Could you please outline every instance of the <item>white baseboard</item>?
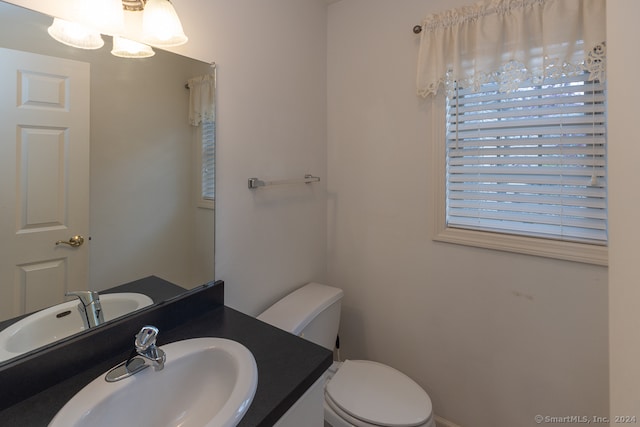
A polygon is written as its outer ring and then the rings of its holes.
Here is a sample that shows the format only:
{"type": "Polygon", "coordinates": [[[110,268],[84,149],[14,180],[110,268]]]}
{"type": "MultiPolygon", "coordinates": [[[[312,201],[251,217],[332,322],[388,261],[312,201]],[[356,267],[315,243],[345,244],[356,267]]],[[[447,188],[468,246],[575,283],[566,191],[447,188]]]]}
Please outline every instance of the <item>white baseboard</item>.
{"type": "Polygon", "coordinates": [[[435,417],[436,425],[438,427],[462,427],[454,423],[436,415],[435,417]]]}

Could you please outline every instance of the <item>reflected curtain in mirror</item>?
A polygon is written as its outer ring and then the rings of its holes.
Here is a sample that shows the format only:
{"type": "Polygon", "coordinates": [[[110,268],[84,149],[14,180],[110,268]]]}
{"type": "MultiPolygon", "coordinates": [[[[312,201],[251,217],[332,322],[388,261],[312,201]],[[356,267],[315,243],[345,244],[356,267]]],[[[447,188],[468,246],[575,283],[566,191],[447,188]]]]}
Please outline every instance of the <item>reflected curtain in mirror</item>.
{"type": "Polygon", "coordinates": [[[187,86],[190,90],[189,111],[189,123],[194,126],[200,126],[200,136],[202,145],[200,153],[200,168],[201,174],[199,198],[199,206],[213,208],[213,203],[215,199],[215,105],[216,71],[215,64],[211,64],[211,73],[189,79],[187,86]]]}

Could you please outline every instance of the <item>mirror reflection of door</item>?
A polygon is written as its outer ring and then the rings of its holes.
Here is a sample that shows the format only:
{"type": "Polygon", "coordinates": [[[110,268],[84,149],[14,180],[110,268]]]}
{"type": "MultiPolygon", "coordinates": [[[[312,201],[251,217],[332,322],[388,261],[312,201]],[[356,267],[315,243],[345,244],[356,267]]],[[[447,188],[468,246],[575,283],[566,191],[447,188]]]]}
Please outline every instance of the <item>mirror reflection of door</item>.
{"type": "Polygon", "coordinates": [[[0,48],[0,182],[0,314],[0,320],[37,310],[65,300],[64,293],[69,290],[88,289],[89,177],[89,64],[81,62],[0,48]],[[59,242],[67,242],[75,235],[85,236],[85,244],[76,247],[59,242]]]}

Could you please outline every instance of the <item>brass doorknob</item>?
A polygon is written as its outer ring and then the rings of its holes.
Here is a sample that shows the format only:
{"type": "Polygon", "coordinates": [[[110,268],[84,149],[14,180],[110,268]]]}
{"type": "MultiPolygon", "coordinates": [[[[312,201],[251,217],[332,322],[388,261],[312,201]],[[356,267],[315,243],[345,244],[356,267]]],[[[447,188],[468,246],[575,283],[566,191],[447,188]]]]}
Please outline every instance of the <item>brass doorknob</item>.
{"type": "Polygon", "coordinates": [[[78,235],[71,237],[68,241],[64,241],[60,240],[55,242],[56,245],[64,244],[68,245],[72,247],[77,247],[81,246],[84,242],[84,237],[80,235],[78,235]]]}

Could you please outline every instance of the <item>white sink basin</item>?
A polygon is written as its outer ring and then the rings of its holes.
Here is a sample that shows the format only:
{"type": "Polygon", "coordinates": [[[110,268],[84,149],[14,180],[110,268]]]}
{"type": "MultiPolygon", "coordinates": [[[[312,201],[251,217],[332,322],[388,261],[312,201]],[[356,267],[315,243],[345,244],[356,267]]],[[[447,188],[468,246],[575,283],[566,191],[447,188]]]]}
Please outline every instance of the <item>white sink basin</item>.
{"type": "Polygon", "coordinates": [[[164,369],[159,371],[149,368],[116,382],[107,382],[104,374],[92,381],[72,398],[58,413],[48,427],[108,427],[119,426],[154,427],[163,426],[200,427],[225,427],[238,425],[253,399],[257,384],[257,369],[254,357],[249,350],[238,342],[220,338],[197,338],[173,343],[160,347],[167,354],[164,369]]]}
{"type": "MultiPolygon", "coordinates": [[[[77,308],[79,301],[74,300],[65,303],[59,304],[35,313],[13,324],[0,332],[0,361],[7,360],[21,354],[43,346],[79,332],[85,329],[84,323],[80,313],[77,308]]],[[[111,320],[152,304],[152,299],[143,294],[135,293],[115,293],[99,295],[105,321],[111,320]]]]}

